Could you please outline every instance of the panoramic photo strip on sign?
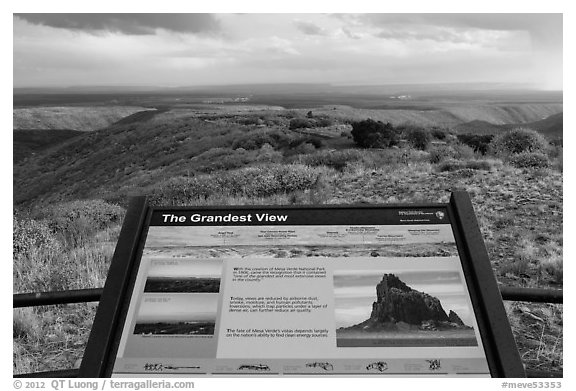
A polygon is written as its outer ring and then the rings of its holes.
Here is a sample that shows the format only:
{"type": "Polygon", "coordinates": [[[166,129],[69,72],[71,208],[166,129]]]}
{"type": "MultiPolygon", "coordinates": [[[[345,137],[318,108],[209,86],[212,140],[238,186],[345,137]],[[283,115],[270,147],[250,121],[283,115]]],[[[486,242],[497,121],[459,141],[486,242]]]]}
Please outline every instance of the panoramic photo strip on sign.
{"type": "Polygon", "coordinates": [[[324,210],[310,209],[156,210],[152,213],[111,376],[255,374],[277,375],[332,374],[392,375],[491,376],[447,209],[441,207],[324,210]]]}

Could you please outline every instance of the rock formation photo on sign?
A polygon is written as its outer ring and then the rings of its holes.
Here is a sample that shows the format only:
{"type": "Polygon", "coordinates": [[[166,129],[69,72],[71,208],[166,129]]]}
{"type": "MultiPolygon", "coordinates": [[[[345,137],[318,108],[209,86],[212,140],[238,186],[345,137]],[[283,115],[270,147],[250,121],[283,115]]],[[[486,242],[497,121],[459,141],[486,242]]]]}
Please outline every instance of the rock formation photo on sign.
{"type": "Polygon", "coordinates": [[[439,299],[426,293],[413,289],[394,274],[386,273],[376,287],[376,301],[373,302],[370,316],[366,320],[354,325],[337,329],[337,346],[342,347],[367,346],[477,346],[473,328],[465,324],[457,313],[452,310],[446,313],[439,299]]]}

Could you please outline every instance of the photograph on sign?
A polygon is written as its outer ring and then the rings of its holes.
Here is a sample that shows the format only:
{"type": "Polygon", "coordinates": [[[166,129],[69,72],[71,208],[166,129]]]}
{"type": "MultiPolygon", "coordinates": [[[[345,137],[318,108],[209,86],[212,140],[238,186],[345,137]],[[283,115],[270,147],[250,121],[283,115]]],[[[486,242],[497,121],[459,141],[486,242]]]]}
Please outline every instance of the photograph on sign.
{"type": "Polygon", "coordinates": [[[217,304],[217,296],[210,294],[149,295],[144,295],[136,318],[136,322],[133,333],[141,336],[156,335],[213,335],[216,316],[217,304]]]}
{"type": "Polygon", "coordinates": [[[144,292],[184,293],[215,293],[219,292],[221,274],[222,272],[222,262],[213,259],[207,260],[202,260],[198,259],[191,262],[168,258],[164,259],[155,259],[151,264],[144,289],[144,292]]]}
{"type": "Polygon", "coordinates": [[[472,321],[472,311],[467,301],[463,284],[457,271],[436,271],[432,262],[430,269],[418,271],[402,269],[394,270],[334,270],[334,284],[335,310],[337,329],[337,347],[378,346],[478,346],[473,327],[469,326],[472,321]],[[455,311],[465,315],[467,325],[455,311]],[[377,295],[374,300],[374,289],[377,295]],[[417,286],[420,290],[413,289],[417,286]]]}

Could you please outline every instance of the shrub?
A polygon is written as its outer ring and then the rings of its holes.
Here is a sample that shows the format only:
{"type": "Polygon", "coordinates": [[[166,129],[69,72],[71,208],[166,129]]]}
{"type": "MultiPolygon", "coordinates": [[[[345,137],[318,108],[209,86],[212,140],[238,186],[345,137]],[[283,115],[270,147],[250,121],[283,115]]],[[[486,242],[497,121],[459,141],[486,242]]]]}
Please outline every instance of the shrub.
{"type": "Polygon", "coordinates": [[[447,159],[443,161],[438,165],[438,171],[442,172],[451,171],[456,171],[464,168],[464,163],[460,161],[453,159],[447,159]]]}
{"type": "Polygon", "coordinates": [[[251,197],[261,197],[275,194],[291,192],[311,188],[318,179],[320,171],[304,165],[298,164],[291,165],[274,165],[258,167],[249,167],[244,169],[228,172],[223,175],[216,178],[219,188],[229,195],[241,195],[251,197]]]}
{"type": "Polygon", "coordinates": [[[312,144],[307,142],[306,142],[302,144],[301,144],[295,148],[294,148],[293,152],[296,154],[310,154],[315,152],[317,148],[312,144]]]}
{"type": "Polygon", "coordinates": [[[207,198],[219,189],[217,185],[208,174],[194,177],[174,177],[160,183],[152,189],[150,193],[151,203],[160,204],[175,205],[184,204],[190,200],[196,199],[207,198]]]}
{"type": "Polygon", "coordinates": [[[433,164],[437,164],[447,159],[451,158],[455,158],[455,152],[453,148],[449,146],[438,146],[433,148],[429,152],[429,161],[433,164]]]}
{"type": "Polygon", "coordinates": [[[314,127],[314,123],[311,120],[299,118],[295,118],[290,120],[289,125],[289,129],[291,130],[303,128],[310,128],[314,127]]]}
{"type": "Polygon", "coordinates": [[[316,148],[318,149],[322,147],[323,145],[323,143],[321,139],[317,138],[310,138],[312,139],[308,139],[306,142],[311,144],[316,148]]]}
{"type": "Polygon", "coordinates": [[[59,236],[66,245],[73,246],[77,246],[82,244],[91,239],[94,233],[107,227],[114,223],[119,223],[123,217],[125,212],[123,208],[117,205],[111,204],[101,200],[80,200],[57,204],[43,211],[41,215],[46,221],[52,232],[59,236]]]}
{"type": "Polygon", "coordinates": [[[454,152],[454,158],[464,160],[473,159],[475,156],[475,150],[471,147],[465,144],[459,143],[455,143],[452,147],[452,148],[454,152]]]}
{"type": "MultiPolygon", "coordinates": [[[[283,156],[281,152],[275,150],[270,144],[266,143],[257,152],[255,159],[256,162],[280,162],[283,156]]],[[[224,161],[226,162],[227,160],[225,157],[224,161]]],[[[225,169],[230,169],[229,167],[225,169]]]]}
{"type": "Polygon", "coordinates": [[[333,151],[325,150],[306,155],[299,156],[299,162],[306,165],[313,166],[321,166],[323,165],[341,171],[345,168],[348,163],[361,160],[365,154],[363,152],[353,149],[343,150],[333,151]]]}
{"type": "Polygon", "coordinates": [[[492,170],[493,166],[492,162],[491,162],[487,160],[470,160],[465,163],[465,168],[473,170],[481,170],[488,171],[492,170]]]}
{"type": "Polygon", "coordinates": [[[264,124],[264,120],[261,118],[257,116],[250,116],[252,117],[247,117],[238,119],[238,123],[249,126],[250,125],[262,125],[264,124]]]}
{"type": "Polygon", "coordinates": [[[545,138],[539,133],[531,129],[521,128],[516,128],[496,136],[491,142],[489,146],[490,152],[499,157],[504,157],[525,152],[541,152],[545,153],[549,148],[549,144],[545,138]]]}
{"type": "Polygon", "coordinates": [[[361,121],[352,123],[352,129],[351,133],[355,143],[363,148],[385,148],[397,144],[398,140],[398,135],[393,126],[389,123],[384,124],[382,121],[375,121],[371,119],[361,121]]]}
{"type": "Polygon", "coordinates": [[[201,175],[194,177],[176,177],[161,183],[151,189],[151,199],[153,204],[178,205],[188,204],[192,201],[200,199],[206,199],[214,195],[225,196],[263,197],[278,194],[310,189],[314,186],[325,171],[319,168],[314,168],[300,164],[278,165],[280,164],[244,168],[211,175],[201,175]]]}
{"type": "Polygon", "coordinates": [[[13,257],[18,258],[30,255],[33,249],[55,249],[58,247],[58,243],[47,223],[43,220],[39,221],[27,218],[21,219],[16,216],[13,216],[13,257]]]}
{"type": "Polygon", "coordinates": [[[243,148],[238,148],[234,150],[230,148],[213,148],[208,151],[190,159],[190,167],[195,171],[208,173],[213,171],[226,170],[242,167],[256,160],[258,153],[261,150],[257,149],[248,151],[243,148]]]}
{"type": "Polygon", "coordinates": [[[446,138],[447,133],[446,131],[442,129],[437,127],[433,127],[430,131],[431,136],[436,139],[439,140],[445,140],[446,138]]]}
{"type": "Polygon", "coordinates": [[[80,218],[84,218],[88,220],[93,227],[97,229],[102,229],[108,226],[112,223],[120,222],[125,212],[123,208],[117,205],[111,204],[102,200],[94,199],[92,200],[80,200],[58,204],[46,210],[43,215],[48,219],[51,228],[58,230],[62,229],[66,229],[69,223],[80,218]]]}
{"type": "Polygon", "coordinates": [[[290,120],[289,125],[289,129],[291,130],[303,128],[310,128],[325,127],[332,126],[333,122],[330,118],[326,117],[317,118],[309,114],[312,112],[309,112],[306,119],[300,118],[295,118],[290,120]]]}
{"type": "Polygon", "coordinates": [[[483,155],[487,153],[490,143],[494,137],[493,135],[485,135],[463,134],[459,134],[457,137],[458,141],[473,148],[474,152],[480,153],[483,155]]]}
{"type": "Polygon", "coordinates": [[[509,161],[512,166],[519,168],[528,168],[532,169],[545,168],[549,167],[550,163],[547,155],[543,153],[539,152],[524,152],[517,154],[510,157],[509,161]]]}
{"type": "Polygon", "coordinates": [[[448,159],[438,164],[438,170],[441,172],[453,171],[466,170],[479,170],[490,171],[494,168],[494,164],[492,161],[484,160],[475,160],[463,161],[452,159],[448,159]]]}
{"type": "Polygon", "coordinates": [[[413,148],[421,150],[426,150],[431,139],[431,135],[429,131],[423,128],[415,127],[408,127],[404,132],[404,137],[409,143],[413,148]]]}
{"type": "Polygon", "coordinates": [[[316,137],[301,137],[295,139],[290,142],[288,146],[292,149],[296,148],[302,144],[306,143],[311,144],[316,148],[321,148],[323,144],[322,140],[316,137]]]}
{"type": "MultiPolygon", "coordinates": [[[[272,171],[278,183],[278,187],[270,194],[281,193],[286,193],[303,190],[312,188],[319,178],[321,171],[307,166],[297,164],[299,165],[280,165],[275,167],[272,171]]],[[[259,194],[260,196],[269,194],[259,194]]]]}
{"type": "Polygon", "coordinates": [[[315,126],[318,127],[326,127],[331,126],[333,125],[333,121],[328,118],[320,118],[316,120],[315,126]]]}
{"type": "Polygon", "coordinates": [[[277,129],[258,129],[242,135],[234,140],[232,144],[232,149],[242,148],[248,150],[253,150],[260,149],[265,144],[269,144],[276,149],[288,144],[291,140],[291,138],[283,132],[277,129]]]}

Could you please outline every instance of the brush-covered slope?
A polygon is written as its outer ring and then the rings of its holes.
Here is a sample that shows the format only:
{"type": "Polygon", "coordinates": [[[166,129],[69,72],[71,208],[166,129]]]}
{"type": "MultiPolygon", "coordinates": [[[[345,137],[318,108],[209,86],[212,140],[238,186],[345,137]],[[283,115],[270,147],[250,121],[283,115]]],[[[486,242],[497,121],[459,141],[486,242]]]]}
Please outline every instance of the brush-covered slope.
{"type": "Polygon", "coordinates": [[[389,122],[395,125],[407,123],[423,126],[442,126],[451,127],[471,121],[483,121],[493,124],[513,124],[537,121],[555,114],[561,113],[563,109],[562,103],[548,103],[474,104],[440,103],[434,103],[433,108],[429,105],[422,107],[415,105],[400,109],[392,107],[385,109],[374,110],[368,109],[354,108],[347,106],[326,106],[320,109],[315,109],[313,113],[322,114],[354,120],[362,120],[368,118],[385,122],[389,122]]]}
{"type": "Polygon", "coordinates": [[[549,116],[543,119],[531,122],[503,124],[501,125],[490,123],[486,121],[476,120],[458,125],[453,129],[460,133],[483,134],[495,134],[518,127],[529,128],[535,130],[552,139],[563,137],[563,113],[561,112],[549,116]]]}
{"type": "Polygon", "coordinates": [[[129,106],[86,106],[82,107],[74,106],[66,107],[40,107],[14,108],[13,113],[13,130],[32,129],[63,129],[83,131],[91,131],[104,128],[125,117],[144,110],[150,110],[143,107],[129,106]]]}
{"type": "Polygon", "coordinates": [[[526,124],[525,126],[536,130],[545,135],[552,138],[557,138],[563,136],[563,113],[558,113],[550,116],[541,120],[526,124]]]}
{"type": "MultiPolygon", "coordinates": [[[[155,118],[142,122],[114,125],[106,129],[90,132],[64,142],[58,146],[14,166],[14,203],[18,204],[39,201],[52,201],[83,198],[111,198],[136,192],[145,187],[178,175],[192,175],[197,167],[205,172],[210,170],[205,164],[223,164],[231,158],[239,160],[229,164],[241,166],[243,155],[235,156],[231,146],[250,130],[257,131],[257,128],[233,124],[211,123],[191,116],[172,118],[164,114],[161,119],[155,118]]],[[[253,152],[240,149],[237,154],[248,154],[253,152]]],[[[217,169],[231,168],[224,166],[217,169]]]]}
{"type": "Polygon", "coordinates": [[[48,130],[37,129],[35,130],[27,130],[13,131],[13,162],[16,163],[21,161],[28,157],[64,142],[64,141],[82,134],[83,132],[72,130],[48,130]]]}

